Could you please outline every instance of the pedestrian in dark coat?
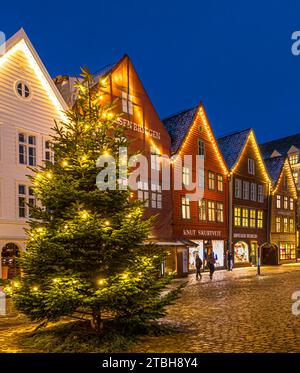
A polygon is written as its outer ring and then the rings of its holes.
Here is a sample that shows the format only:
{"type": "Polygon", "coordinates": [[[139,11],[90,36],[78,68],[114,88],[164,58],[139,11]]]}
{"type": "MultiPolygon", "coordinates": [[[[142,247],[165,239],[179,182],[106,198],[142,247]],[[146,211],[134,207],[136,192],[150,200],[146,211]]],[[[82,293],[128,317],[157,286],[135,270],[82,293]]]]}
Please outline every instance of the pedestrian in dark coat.
{"type": "Polygon", "coordinates": [[[215,269],[215,259],[214,254],[212,248],[210,248],[209,250],[208,248],[207,260],[206,258],[207,264],[208,269],[209,267],[210,275],[210,279],[212,280],[215,269]]]}
{"type": "Polygon", "coordinates": [[[228,249],[227,256],[227,265],[228,271],[232,271],[233,265],[233,256],[231,251],[229,250],[228,249]]]}
{"type": "Polygon", "coordinates": [[[195,262],[196,270],[196,280],[200,279],[198,278],[202,279],[201,268],[203,263],[201,259],[197,253],[195,262]]]}

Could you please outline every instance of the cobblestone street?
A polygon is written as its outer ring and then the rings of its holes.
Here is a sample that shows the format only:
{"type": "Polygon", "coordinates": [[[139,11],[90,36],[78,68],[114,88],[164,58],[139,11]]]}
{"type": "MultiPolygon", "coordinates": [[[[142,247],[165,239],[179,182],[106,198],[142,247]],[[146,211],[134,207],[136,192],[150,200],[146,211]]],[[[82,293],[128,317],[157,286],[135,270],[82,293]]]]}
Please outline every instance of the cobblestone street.
{"type": "MultiPolygon", "coordinates": [[[[210,281],[206,272],[201,281],[196,281],[194,275],[189,275],[187,287],[183,290],[182,297],[169,309],[168,316],[161,320],[163,324],[177,325],[180,329],[180,333],[177,333],[155,337],[144,337],[130,352],[286,352],[300,352],[300,316],[293,316],[291,310],[293,302],[291,295],[296,291],[300,291],[300,264],[275,267],[262,268],[263,276],[257,277],[255,268],[236,269],[232,272],[222,271],[216,271],[213,281],[210,281]]],[[[23,316],[16,317],[0,317],[0,352],[36,352],[32,350],[25,350],[18,345],[18,340],[21,335],[33,329],[34,325],[27,322],[23,316]]]]}
{"type": "Polygon", "coordinates": [[[256,277],[256,268],[236,269],[231,273],[224,271],[216,272],[212,282],[208,279],[208,274],[204,274],[202,281],[196,281],[194,275],[189,276],[189,283],[176,305],[169,307],[169,314],[163,321],[167,323],[178,323],[182,328],[182,334],[145,338],[132,352],[253,352],[300,352],[300,315],[297,317],[292,315],[291,309],[293,302],[291,298],[293,292],[300,291],[300,265],[288,265],[279,267],[262,268],[263,277],[256,277]]]}

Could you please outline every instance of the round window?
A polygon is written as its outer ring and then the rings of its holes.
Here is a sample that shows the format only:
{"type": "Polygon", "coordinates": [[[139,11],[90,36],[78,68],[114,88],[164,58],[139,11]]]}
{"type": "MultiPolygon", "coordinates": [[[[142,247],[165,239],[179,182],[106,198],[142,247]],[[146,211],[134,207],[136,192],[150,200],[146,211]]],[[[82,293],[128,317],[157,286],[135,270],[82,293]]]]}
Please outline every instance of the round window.
{"type": "Polygon", "coordinates": [[[26,99],[30,97],[30,93],[31,93],[29,84],[26,82],[22,81],[18,81],[16,84],[16,91],[19,97],[26,99]]]}

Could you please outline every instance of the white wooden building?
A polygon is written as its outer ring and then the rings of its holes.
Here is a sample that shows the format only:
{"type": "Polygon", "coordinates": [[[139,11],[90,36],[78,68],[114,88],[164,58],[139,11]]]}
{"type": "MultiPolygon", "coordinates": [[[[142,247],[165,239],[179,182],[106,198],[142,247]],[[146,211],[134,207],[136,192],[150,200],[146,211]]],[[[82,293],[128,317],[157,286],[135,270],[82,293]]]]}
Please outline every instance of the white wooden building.
{"type": "Polygon", "coordinates": [[[21,29],[5,43],[5,53],[0,56],[0,254],[1,258],[0,265],[0,278],[14,277],[14,255],[20,255],[25,248],[26,235],[24,230],[30,209],[26,203],[33,203],[33,196],[27,176],[30,172],[27,166],[34,166],[40,164],[51,155],[48,148],[49,135],[54,124],[54,119],[62,120],[64,115],[62,111],[68,108],[23,29],[21,29]]]}

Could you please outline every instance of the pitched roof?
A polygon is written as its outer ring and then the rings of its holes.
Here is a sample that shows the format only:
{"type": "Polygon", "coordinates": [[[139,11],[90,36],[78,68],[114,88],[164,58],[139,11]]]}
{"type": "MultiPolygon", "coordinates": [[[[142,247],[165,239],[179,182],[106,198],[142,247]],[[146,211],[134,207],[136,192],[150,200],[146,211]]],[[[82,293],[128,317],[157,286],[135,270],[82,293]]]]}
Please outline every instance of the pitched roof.
{"type": "Polygon", "coordinates": [[[286,155],[291,147],[293,145],[300,149],[300,133],[294,135],[292,135],[274,140],[261,144],[260,147],[264,158],[269,158],[272,154],[274,150],[276,150],[282,155],[286,155]]]}
{"type": "Polygon", "coordinates": [[[226,162],[229,169],[230,169],[236,164],[245,145],[249,135],[251,131],[251,128],[240,131],[227,135],[226,135],[217,139],[220,149],[226,162]]]}
{"type": "Polygon", "coordinates": [[[195,107],[176,114],[164,119],[163,123],[169,134],[171,138],[171,150],[172,154],[176,154],[194,121],[196,115],[198,110],[199,106],[195,107]]]}
{"type": "Polygon", "coordinates": [[[268,158],[270,159],[265,159],[265,164],[267,168],[269,175],[274,186],[275,185],[276,185],[280,175],[285,162],[286,156],[277,156],[279,157],[268,158]]]}

